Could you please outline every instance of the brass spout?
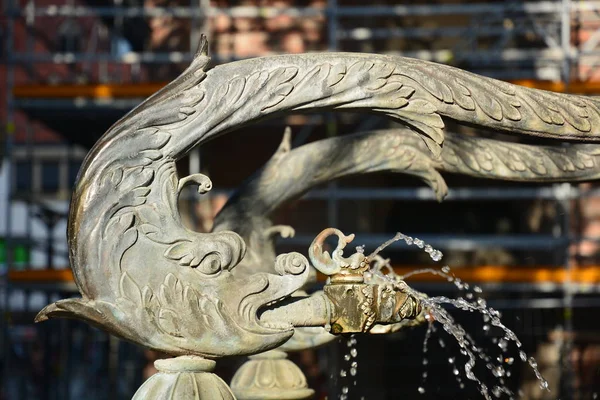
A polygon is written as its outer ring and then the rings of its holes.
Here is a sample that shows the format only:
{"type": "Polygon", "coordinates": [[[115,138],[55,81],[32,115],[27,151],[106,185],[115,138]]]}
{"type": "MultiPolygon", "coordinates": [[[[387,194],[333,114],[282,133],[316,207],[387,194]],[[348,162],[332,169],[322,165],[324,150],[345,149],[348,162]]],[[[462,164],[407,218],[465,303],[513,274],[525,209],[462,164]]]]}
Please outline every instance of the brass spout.
{"type": "Polygon", "coordinates": [[[387,325],[417,318],[420,314],[422,309],[420,301],[415,297],[398,286],[364,283],[361,276],[346,276],[334,276],[331,282],[324,286],[323,292],[318,292],[306,297],[291,297],[278,303],[270,308],[263,310],[259,315],[260,323],[275,325],[289,324],[295,327],[316,326],[325,326],[332,334],[355,333],[368,333],[374,325],[387,325]]]}
{"type": "Polygon", "coordinates": [[[343,249],[353,240],[354,235],[347,236],[337,229],[329,228],[322,231],[315,239],[309,249],[309,257],[315,268],[326,275],[330,276],[329,282],[324,286],[324,293],[331,302],[334,312],[330,315],[331,333],[337,334],[342,333],[367,332],[376,324],[391,324],[400,322],[407,319],[414,319],[420,314],[422,306],[419,300],[409,292],[407,287],[394,284],[365,283],[364,274],[368,271],[371,260],[364,255],[361,248],[357,248],[355,253],[347,258],[342,257],[343,249]],[[331,257],[323,248],[324,240],[329,236],[338,236],[338,244],[331,257]]]}
{"type": "Polygon", "coordinates": [[[282,301],[264,310],[259,317],[262,323],[271,324],[289,324],[297,327],[306,326],[325,326],[333,334],[369,332],[374,325],[390,325],[417,318],[421,314],[422,308],[420,300],[414,296],[408,287],[398,282],[365,281],[365,275],[368,271],[370,261],[362,252],[360,248],[348,258],[343,257],[343,250],[352,240],[354,235],[347,236],[337,229],[329,228],[320,233],[313,242],[309,250],[309,256],[316,269],[329,276],[328,282],[324,287],[322,292],[318,292],[308,297],[292,297],[282,301]],[[338,244],[331,256],[324,249],[324,240],[329,236],[338,236],[338,244]]]}
{"type": "Polygon", "coordinates": [[[363,276],[351,275],[332,277],[331,282],[324,286],[324,293],[332,303],[331,333],[335,334],[369,332],[375,324],[387,325],[401,322],[408,319],[414,319],[421,313],[422,307],[419,299],[398,286],[374,284],[369,284],[359,280],[363,276]]]}

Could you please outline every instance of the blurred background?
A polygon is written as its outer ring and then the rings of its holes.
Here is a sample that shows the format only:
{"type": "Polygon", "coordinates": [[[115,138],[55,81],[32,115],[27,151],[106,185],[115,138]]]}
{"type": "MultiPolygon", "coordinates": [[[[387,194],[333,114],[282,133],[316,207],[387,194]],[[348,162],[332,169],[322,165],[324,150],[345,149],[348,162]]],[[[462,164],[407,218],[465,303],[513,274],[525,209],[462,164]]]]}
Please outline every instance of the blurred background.
{"type": "MultiPolygon", "coordinates": [[[[79,321],[59,320],[33,325],[34,315],[47,303],[77,294],[67,258],[66,223],[70,196],[82,159],[93,144],[112,123],[176,76],[188,65],[202,33],[208,35],[213,65],[256,56],[314,51],[354,51],[404,55],[457,66],[472,72],[536,88],[590,95],[600,92],[600,1],[487,1],[429,0],[425,1],[295,0],[4,0],[0,28],[0,133],[0,307],[2,311],[0,399],[129,399],[142,382],[154,372],[152,361],[163,356],[120,341],[79,321]]],[[[281,241],[280,251],[305,251],[316,233],[328,225],[357,234],[357,242],[374,248],[398,231],[421,238],[445,253],[444,261],[460,279],[480,285],[489,304],[502,312],[505,324],[515,331],[550,383],[551,393],[539,391],[533,373],[516,362],[507,384],[526,399],[595,399],[600,391],[600,192],[595,184],[533,185],[446,176],[451,195],[439,205],[430,190],[413,178],[383,173],[344,179],[314,191],[278,212],[275,221],[296,227],[297,237],[281,241]]],[[[233,189],[266,161],[276,149],[286,125],[292,127],[294,146],[331,136],[393,126],[389,121],[375,116],[324,113],[308,115],[294,115],[242,129],[246,133],[221,137],[194,151],[177,165],[181,175],[200,171],[210,176],[216,189],[201,199],[192,189],[181,200],[182,211],[197,230],[205,232],[233,189]]],[[[358,338],[360,370],[350,397],[371,399],[426,398],[480,398],[474,383],[461,389],[447,361],[459,350],[440,328],[430,341],[427,367],[423,366],[422,344],[425,327],[385,337],[358,338]],[[426,394],[417,393],[425,367],[429,372],[426,394]]],[[[291,356],[305,372],[318,398],[338,398],[343,381],[336,372],[343,364],[345,341],[291,356]]],[[[385,252],[399,273],[433,263],[426,254],[398,245],[385,252]]],[[[456,313],[456,317],[493,358],[498,351],[498,339],[483,330],[480,316],[456,313]]],[[[425,276],[411,280],[411,285],[430,294],[459,295],[454,285],[425,276]]],[[[228,382],[242,358],[221,361],[217,372],[228,382]]]]}

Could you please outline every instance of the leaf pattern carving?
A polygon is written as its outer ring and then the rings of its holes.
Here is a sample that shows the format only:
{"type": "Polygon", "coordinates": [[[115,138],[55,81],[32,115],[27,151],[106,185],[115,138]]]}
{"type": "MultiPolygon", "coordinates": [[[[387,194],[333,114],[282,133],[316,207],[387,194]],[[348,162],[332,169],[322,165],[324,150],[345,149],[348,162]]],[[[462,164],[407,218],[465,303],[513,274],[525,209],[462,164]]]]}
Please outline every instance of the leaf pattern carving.
{"type": "Polygon", "coordinates": [[[600,175],[600,146],[594,145],[550,146],[536,146],[470,137],[454,134],[448,134],[446,144],[441,159],[436,168],[446,171],[464,173],[498,179],[542,181],[588,180],[600,175]]]}
{"type": "Polygon", "coordinates": [[[140,291],[139,287],[133,279],[126,273],[122,273],[120,283],[120,296],[117,300],[117,306],[122,312],[134,315],[143,312],[147,320],[162,332],[170,336],[180,338],[196,336],[206,329],[216,329],[222,326],[226,321],[220,309],[218,300],[201,294],[189,285],[184,285],[179,278],[172,274],[168,274],[160,286],[158,297],[153,293],[152,289],[147,286],[140,291]],[[183,321],[196,321],[191,325],[184,325],[183,321]]]}
{"type": "Polygon", "coordinates": [[[142,294],[138,286],[128,274],[125,272],[121,275],[120,286],[120,294],[121,299],[131,302],[133,305],[133,307],[142,307],[142,294]]]}

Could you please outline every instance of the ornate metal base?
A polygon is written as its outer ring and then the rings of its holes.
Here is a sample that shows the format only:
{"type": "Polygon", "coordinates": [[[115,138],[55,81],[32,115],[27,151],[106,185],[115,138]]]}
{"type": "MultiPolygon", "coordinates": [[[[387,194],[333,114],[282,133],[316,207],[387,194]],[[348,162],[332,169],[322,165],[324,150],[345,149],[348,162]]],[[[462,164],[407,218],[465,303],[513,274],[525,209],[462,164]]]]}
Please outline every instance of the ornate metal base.
{"type": "Polygon", "coordinates": [[[279,350],[273,350],[250,357],[248,361],[239,368],[232,380],[231,387],[239,400],[296,400],[307,399],[313,396],[314,390],[308,388],[306,379],[300,368],[287,358],[287,354],[279,350]]]}
{"type": "Polygon", "coordinates": [[[193,356],[182,356],[172,359],[156,360],[155,365],[159,372],[147,380],[134,395],[132,400],[168,400],[172,399],[185,400],[235,400],[233,393],[224,381],[212,372],[216,363],[215,361],[193,356]]]}

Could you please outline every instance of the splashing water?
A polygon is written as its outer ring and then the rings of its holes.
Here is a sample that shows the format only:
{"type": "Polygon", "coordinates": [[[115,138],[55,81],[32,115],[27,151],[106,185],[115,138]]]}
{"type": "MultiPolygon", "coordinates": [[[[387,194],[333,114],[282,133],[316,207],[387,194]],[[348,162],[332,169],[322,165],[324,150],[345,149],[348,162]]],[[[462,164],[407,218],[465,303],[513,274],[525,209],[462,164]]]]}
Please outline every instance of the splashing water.
{"type": "MultiPolygon", "coordinates": [[[[428,363],[427,355],[428,351],[428,343],[431,336],[434,331],[435,333],[435,328],[433,322],[434,322],[432,318],[428,313],[425,317],[428,324],[423,343],[422,351],[424,356],[422,362],[425,367],[428,363]]],[[[425,391],[424,387],[426,384],[427,376],[427,371],[423,371],[421,381],[421,385],[418,389],[419,393],[423,394],[425,391]]]]}
{"type": "Polygon", "coordinates": [[[381,245],[372,253],[368,257],[368,259],[373,259],[383,250],[390,245],[397,241],[404,240],[407,245],[415,245],[420,248],[427,252],[433,260],[437,262],[441,260],[443,256],[442,252],[433,248],[432,246],[425,244],[425,242],[420,239],[411,237],[398,232],[394,237],[385,242],[381,245]]]}
{"type": "MultiPolygon", "coordinates": [[[[352,335],[347,339],[346,344],[348,351],[343,358],[346,364],[347,364],[344,368],[340,370],[340,377],[345,380],[351,377],[355,379],[358,373],[358,362],[355,358],[358,356],[358,352],[356,348],[357,342],[356,336],[352,335]]],[[[349,388],[346,383],[341,389],[341,393],[339,397],[340,400],[347,400],[349,396],[349,388]]],[[[353,386],[357,386],[357,381],[355,380],[353,382],[353,386]]]]}
{"type": "MultiPolygon", "coordinates": [[[[491,400],[493,396],[498,398],[505,394],[511,399],[515,399],[515,394],[506,387],[504,377],[511,375],[509,369],[514,361],[514,357],[509,357],[505,354],[508,350],[509,343],[514,343],[519,352],[519,356],[522,361],[528,363],[539,381],[542,389],[548,390],[548,383],[538,370],[536,361],[521,349],[522,345],[515,333],[504,325],[500,319],[501,315],[498,311],[488,307],[485,299],[476,296],[483,292],[479,286],[475,286],[462,297],[451,299],[444,296],[428,297],[403,284],[402,287],[420,300],[426,313],[426,318],[428,325],[423,344],[423,366],[427,365],[428,342],[435,331],[434,322],[439,322],[442,326],[443,330],[456,340],[460,348],[460,353],[468,358],[464,366],[464,373],[467,378],[477,384],[480,392],[486,400],[491,400]],[[483,317],[484,323],[483,330],[488,335],[492,326],[502,331],[504,336],[495,342],[503,354],[494,361],[478,347],[473,339],[453,318],[443,306],[448,305],[467,312],[479,312],[483,317]],[[500,384],[492,387],[491,391],[475,374],[473,370],[476,364],[477,360],[481,360],[496,378],[500,384]]],[[[388,261],[379,257],[370,272],[393,285],[397,285],[406,278],[419,274],[429,273],[440,276],[451,282],[461,291],[468,291],[471,286],[467,283],[463,282],[452,273],[450,267],[444,266],[439,270],[431,268],[425,268],[412,271],[402,276],[396,275],[388,261]],[[385,267],[387,274],[381,272],[385,267]]],[[[440,261],[444,254],[417,238],[413,238],[398,232],[394,237],[377,248],[368,258],[373,261],[378,253],[394,242],[404,240],[407,245],[414,245],[426,251],[434,261],[440,261]]],[[[455,361],[455,357],[450,357],[449,363],[460,387],[464,388],[460,372],[455,361]]],[[[419,394],[425,394],[427,375],[426,370],[422,375],[421,384],[418,388],[419,394]]],[[[440,338],[439,343],[441,347],[445,347],[444,341],[440,338]]]]}

